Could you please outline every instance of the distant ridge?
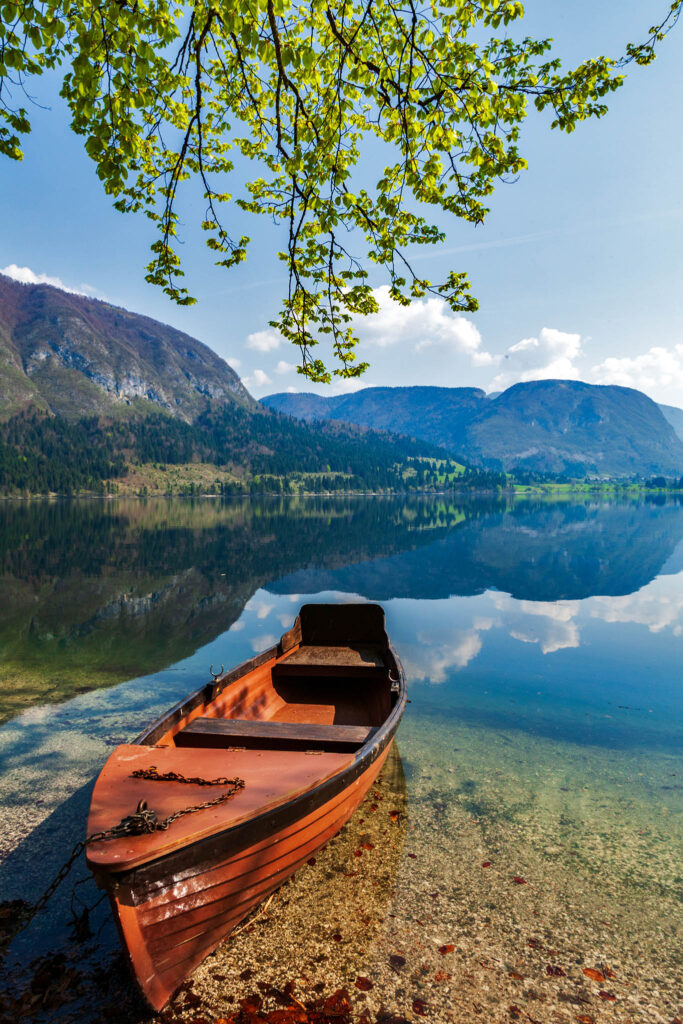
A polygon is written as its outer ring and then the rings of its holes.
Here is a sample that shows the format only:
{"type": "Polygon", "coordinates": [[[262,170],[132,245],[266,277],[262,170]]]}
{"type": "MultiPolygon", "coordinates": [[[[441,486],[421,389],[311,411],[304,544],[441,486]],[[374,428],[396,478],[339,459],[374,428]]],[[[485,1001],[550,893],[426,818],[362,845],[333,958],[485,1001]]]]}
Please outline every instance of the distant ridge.
{"type": "Polygon", "coordinates": [[[232,368],[206,345],[174,328],[110,304],[45,285],[21,284],[0,274],[0,419],[5,419],[31,406],[72,419],[87,415],[111,414],[131,406],[141,413],[163,410],[190,423],[206,408],[207,403],[238,404],[246,408],[258,408],[232,368]]]}
{"type": "MultiPolygon", "coordinates": [[[[479,389],[427,387],[368,388],[353,394],[328,398],[306,394],[274,394],[261,400],[268,407],[308,421],[333,419],[391,431],[435,443],[473,463],[495,469],[525,469],[531,471],[619,477],[656,474],[677,475],[683,472],[683,443],[666,413],[653,400],[635,389],[562,380],[543,380],[517,384],[493,398],[479,389]]],[[[683,410],[672,410],[680,415],[683,428],[683,410]]]]}
{"type": "Polygon", "coordinates": [[[660,404],[659,407],[667,421],[670,423],[680,440],[683,441],[683,409],[672,406],[660,404]]]}

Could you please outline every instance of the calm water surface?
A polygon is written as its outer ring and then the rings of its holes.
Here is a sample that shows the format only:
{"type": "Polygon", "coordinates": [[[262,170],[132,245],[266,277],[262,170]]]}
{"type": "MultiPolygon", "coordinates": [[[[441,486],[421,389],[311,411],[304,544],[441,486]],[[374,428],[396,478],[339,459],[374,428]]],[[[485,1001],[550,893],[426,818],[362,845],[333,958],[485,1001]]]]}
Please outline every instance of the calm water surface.
{"type": "MultiPolygon", "coordinates": [[[[354,1020],[584,1022],[672,1022],[683,1016],[680,929],[683,880],[683,507],[679,504],[438,499],[322,499],[238,502],[174,500],[14,504],[0,505],[0,900],[35,899],[83,833],[91,783],[114,744],[130,741],[148,721],[208,678],[208,666],[232,665],[275,642],[305,601],[379,600],[386,609],[389,632],[406,668],[411,701],[399,733],[398,750],[378,787],[342,835],[280,891],[267,910],[198,969],[190,995],[181,994],[167,1018],[212,1022],[238,1012],[241,998],[266,992],[262,1013],[274,1006],[265,987],[293,981],[304,1004],[347,988],[354,1020]]],[[[0,1019],[146,1020],[127,979],[104,903],[90,913],[90,936],[74,939],[73,917],[99,898],[81,865],[53,903],[9,949],[0,1019]]]]}

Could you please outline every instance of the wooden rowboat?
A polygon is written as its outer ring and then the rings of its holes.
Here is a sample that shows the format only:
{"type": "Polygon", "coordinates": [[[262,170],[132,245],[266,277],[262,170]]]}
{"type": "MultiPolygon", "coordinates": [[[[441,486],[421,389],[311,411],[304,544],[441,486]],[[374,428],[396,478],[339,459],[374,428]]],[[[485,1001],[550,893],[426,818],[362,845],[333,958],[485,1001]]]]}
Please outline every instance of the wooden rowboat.
{"type": "Polygon", "coordinates": [[[124,950],[143,995],[155,1011],[164,1007],[187,975],[261,902],[346,824],[382,768],[406,704],[405,679],[386,633],[382,607],[371,604],[303,606],[293,626],[275,646],[196,691],[152,724],[134,743],[117,747],[106,763],[93,790],[87,834],[110,833],[109,837],[88,842],[87,862],[99,885],[108,891],[124,950]],[[126,834],[126,818],[135,825],[141,818],[154,830],[144,834],[126,834]]]}

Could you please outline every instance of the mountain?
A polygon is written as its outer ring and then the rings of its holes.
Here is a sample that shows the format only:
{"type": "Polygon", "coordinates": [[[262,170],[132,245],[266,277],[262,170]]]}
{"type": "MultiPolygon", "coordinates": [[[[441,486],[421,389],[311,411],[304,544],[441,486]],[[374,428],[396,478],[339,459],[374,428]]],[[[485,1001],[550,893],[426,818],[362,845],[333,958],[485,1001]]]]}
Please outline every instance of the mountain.
{"type": "MultiPolygon", "coordinates": [[[[220,469],[220,475],[209,471],[208,486],[223,493],[254,491],[405,489],[409,458],[444,458],[445,452],[423,442],[346,423],[332,423],[313,428],[267,409],[251,397],[232,368],[200,341],[151,319],[102,302],[43,285],[22,285],[0,274],[0,494],[70,493],[111,489],[133,469],[143,489],[149,468],[204,465],[220,469]]],[[[184,484],[172,473],[163,479],[163,487],[175,491],[189,485],[201,491],[207,481],[184,484]]]]}
{"type": "Polygon", "coordinates": [[[0,419],[6,419],[30,406],[69,418],[91,415],[112,414],[130,407],[140,412],[160,410],[190,422],[207,406],[207,399],[222,404],[235,402],[247,409],[256,405],[231,367],[205,345],[182,332],[146,317],[101,301],[66,292],[47,285],[22,284],[0,274],[0,419]]]}
{"type": "Polygon", "coordinates": [[[415,386],[411,387],[380,387],[368,388],[351,394],[327,398],[308,393],[279,393],[260,400],[267,407],[309,422],[316,420],[337,420],[421,438],[453,452],[459,452],[464,442],[466,427],[486,403],[486,394],[482,389],[415,386]]]}
{"type": "Polygon", "coordinates": [[[517,466],[538,471],[602,474],[612,476],[648,475],[654,473],[677,474],[683,471],[683,444],[654,401],[637,390],[615,386],[601,386],[572,381],[541,380],[515,385],[486,405],[485,410],[470,423],[467,432],[467,450],[479,461],[499,461],[505,469],[517,466]]]}
{"type": "Polygon", "coordinates": [[[659,407],[664,416],[671,425],[679,438],[683,441],[683,410],[677,407],[660,404],[659,407]]]}
{"type": "Polygon", "coordinates": [[[473,463],[497,469],[521,469],[542,472],[620,476],[662,474],[677,475],[683,471],[683,442],[658,405],[642,393],[631,388],[592,385],[577,381],[545,380],[517,384],[493,398],[473,388],[369,388],[354,394],[330,398],[304,394],[275,394],[261,400],[267,407],[307,420],[339,420],[387,429],[439,445],[473,463]]]}

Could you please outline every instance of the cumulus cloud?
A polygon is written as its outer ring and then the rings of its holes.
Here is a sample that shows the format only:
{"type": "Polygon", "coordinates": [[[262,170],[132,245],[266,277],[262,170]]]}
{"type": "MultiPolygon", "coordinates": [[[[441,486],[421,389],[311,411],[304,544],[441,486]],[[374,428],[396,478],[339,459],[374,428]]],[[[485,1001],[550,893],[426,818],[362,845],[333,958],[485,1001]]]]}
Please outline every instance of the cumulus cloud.
{"type": "Polygon", "coordinates": [[[272,384],[271,378],[261,369],[255,369],[252,374],[249,375],[242,378],[242,381],[245,386],[250,389],[257,388],[262,388],[272,384]]]}
{"type": "Polygon", "coordinates": [[[481,348],[481,335],[473,322],[462,316],[453,313],[443,299],[436,297],[413,301],[409,307],[402,306],[390,297],[388,286],[382,286],[374,290],[373,294],[380,307],[379,312],[364,318],[357,318],[354,325],[362,341],[382,348],[404,341],[412,342],[415,351],[437,346],[452,352],[467,355],[475,366],[490,365],[493,361],[493,356],[481,348]]]}
{"type": "Polygon", "coordinates": [[[668,396],[675,400],[680,400],[680,395],[683,390],[683,344],[677,344],[670,348],[655,346],[640,355],[633,357],[610,357],[593,367],[591,375],[593,383],[619,385],[644,391],[662,400],[668,396]]]}
{"type": "Polygon", "coordinates": [[[226,358],[226,363],[237,372],[240,368],[243,362],[238,358],[230,356],[226,358]]]}
{"type": "Polygon", "coordinates": [[[279,332],[272,328],[252,333],[247,336],[246,347],[262,353],[265,353],[276,350],[282,342],[282,337],[279,332]]]}
{"type": "Polygon", "coordinates": [[[66,284],[58,277],[34,272],[31,268],[14,264],[10,264],[0,269],[0,273],[18,282],[26,284],[46,284],[69,293],[92,297],[99,295],[97,290],[88,284],[82,284],[78,287],[73,287],[66,284]]]}
{"type": "Polygon", "coordinates": [[[275,373],[280,375],[289,373],[294,371],[296,368],[295,364],[290,363],[284,360],[280,360],[275,368],[275,373]]]}
{"type": "Polygon", "coordinates": [[[333,378],[333,382],[330,386],[330,394],[335,395],[353,393],[371,386],[373,386],[368,380],[355,377],[357,378],[333,378]]]}
{"type": "Polygon", "coordinates": [[[508,348],[504,355],[498,358],[504,368],[492,381],[489,390],[494,391],[502,391],[516,383],[540,379],[581,379],[582,375],[576,364],[576,360],[582,356],[581,335],[574,333],[563,332],[558,329],[543,327],[538,336],[525,338],[508,348]]]}

